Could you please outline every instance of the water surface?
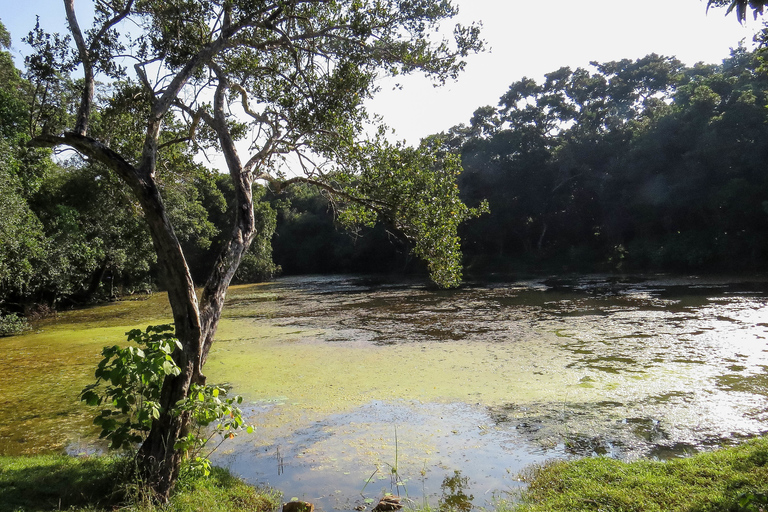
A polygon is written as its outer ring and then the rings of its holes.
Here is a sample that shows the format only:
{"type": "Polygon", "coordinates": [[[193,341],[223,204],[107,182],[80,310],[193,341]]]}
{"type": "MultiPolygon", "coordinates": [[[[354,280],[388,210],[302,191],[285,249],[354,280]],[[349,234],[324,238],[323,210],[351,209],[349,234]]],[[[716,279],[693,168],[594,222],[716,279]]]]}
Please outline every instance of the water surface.
{"type": "MultiPolygon", "coordinates": [[[[229,382],[246,398],[248,419],[258,431],[223,445],[213,458],[253,483],[273,484],[291,496],[314,501],[324,510],[361,508],[386,491],[458,507],[488,504],[493,496],[518,487],[517,474],[527,465],[553,457],[602,454],[620,458],[679,456],[733,442],[768,431],[767,281],[759,279],[589,277],[467,284],[457,291],[438,291],[418,282],[385,282],[353,276],[285,278],[271,284],[233,287],[206,371],[210,382],[229,382]]],[[[68,314],[40,326],[38,332],[2,340],[8,369],[0,378],[0,452],[30,452],[68,446],[70,451],[87,450],[92,434],[84,408],[76,404],[76,390],[86,382],[102,345],[120,341],[128,328],[166,321],[169,315],[162,296],[68,314]],[[39,397],[53,399],[46,407],[38,405],[39,397]]]]}

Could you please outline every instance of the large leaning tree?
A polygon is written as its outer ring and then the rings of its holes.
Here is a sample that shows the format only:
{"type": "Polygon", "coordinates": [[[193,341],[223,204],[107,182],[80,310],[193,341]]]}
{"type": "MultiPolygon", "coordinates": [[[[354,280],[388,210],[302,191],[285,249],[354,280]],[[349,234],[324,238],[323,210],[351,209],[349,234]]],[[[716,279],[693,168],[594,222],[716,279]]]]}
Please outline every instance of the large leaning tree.
{"type": "Polygon", "coordinates": [[[439,143],[427,141],[417,149],[388,144],[363,106],[383,76],[422,72],[439,83],[454,78],[464,65],[462,58],[482,47],[476,26],[456,26],[450,39],[436,37],[438,24],[457,14],[450,0],[95,0],[92,25],[85,30],[77,18],[74,0],[64,0],[69,35],[47,34],[37,26],[26,39],[36,50],[27,60],[27,75],[41,93],[36,103],[43,112],[47,93],[64,82],[74,83],[77,93],[70,107],[68,125],[40,122],[32,146],[70,149],[120,177],[131,190],[144,215],[158,259],[162,283],[168,292],[177,337],[183,346],[174,355],[182,374],[164,380],[161,401],[162,412],[138,452],[139,466],[160,499],[167,497],[177,477],[183,454],[173,446],[188,428],[189,417],[171,413],[174,404],[186,397],[191,384],[204,384],[203,370],[219,321],[228,285],[255,234],[253,188],[258,180],[277,190],[294,183],[310,183],[339,198],[345,220],[369,223],[380,217],[413,241],[414,251],[427,261],[433,278],[441,286],[455,286],[460,274],[456,224],[474,213],[459,201],[455,178],[460,169],[457,158],[439,152],[439,143]],[[161,196],[158,176],[167,171],[168,154],[180,150],[220,154],[236,190],[236,204],[231,234],[213,264],[199,298],[181,247],[161,196]]]}

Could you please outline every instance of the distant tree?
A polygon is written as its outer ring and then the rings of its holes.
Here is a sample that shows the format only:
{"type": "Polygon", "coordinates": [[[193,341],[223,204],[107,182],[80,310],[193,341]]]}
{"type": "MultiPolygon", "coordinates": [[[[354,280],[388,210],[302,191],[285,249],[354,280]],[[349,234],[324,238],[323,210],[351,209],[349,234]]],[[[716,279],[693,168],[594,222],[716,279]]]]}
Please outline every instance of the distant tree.
{"type": "Polygon", "coordinates": [[[449,134],[457,139],[450,144],[461,146],[464,172],[460,180],[463,198],[470,204],[485,196],[489,199],[491,214],[472,221],[465,228],[466,253],[499,262],[513,255],[525,254],[532,260],[556,255],[565,261],[570,250],[576,246],[592,248],[601,243],[603,210],[600,201],[610,177],[607,173],[610,162],[626,151],[637,128],[668,107],[664,101],[682,78],[682,64],[675,59],[652,54],[637,60],[626,59],[604,63],[592,63],[592,69],[566,67],[547,74],[542,84],[526,77],[512,84],[501,98],[497,109],[486,107],[477,110],[468,127],[457,127],[449,134]]]}
{"type": "Polygon", "coordinates": [[[191,385],[205,383],[203,370],[221,314],[226,291],[256,233],[253,181],[266,180],[275,191],[297,183],[312,183],[345,201],[343,217],[346,222],[370,223],[383,215],[414,241],[414,252],[427,260],[434,280],[445,287],[458,283],[460,257],[456,226],[473,213],[460,202],[454,182],[460,168],[456,159],[427,144],[416,150],[387,144],[381,131],[373,142],[360,141],[368,118],[362,103],[377,91],[376,79],[383,71],[394,75],[421,71],[441,82],[454,77],[464,67],[462,57],[482,47],[476,27],[456,27],[454,44],[429,41],[437,23],[457,13],[449,1],[427,0],[381,2],[372,0],[121,0],[96,3],[92,28],[82,31],[75,14],[74,0],[63,0],[72,41],[35,28],[26,40],[37,50],[26,60],[30,81],[40,85],[36,108],[44,122],[37,122],[33,144],[42,147],[68,147],[116,174],[127,184],[141,208],[152,239],[163,285],[168,291],[177,336],[183,347],[174,354],[181,374],[165,378],[160,399],[161,410],[138,454],[139,467],[159,498],[166,499],[177,477],[183,454],[177,442],[188,430],[189,414],[173,415],[173,405],[187,397],[191,385]],[[193,154],[207,149],[222,153],[235,195],[232,229],[205,281],[200,299],[172,216],[161,193],[162,162],[175,152],[193,154]],[[45,92],[61,90],[77,68],[83,73],[71,118],[49,116],[45,92]],[[280,163],[290,154],[304,175],[285,178],[280,163]],[[98,74],[109,83],[96,95],[98,74]],[[101,132],[99,122],[119,125],[101,132]]]}

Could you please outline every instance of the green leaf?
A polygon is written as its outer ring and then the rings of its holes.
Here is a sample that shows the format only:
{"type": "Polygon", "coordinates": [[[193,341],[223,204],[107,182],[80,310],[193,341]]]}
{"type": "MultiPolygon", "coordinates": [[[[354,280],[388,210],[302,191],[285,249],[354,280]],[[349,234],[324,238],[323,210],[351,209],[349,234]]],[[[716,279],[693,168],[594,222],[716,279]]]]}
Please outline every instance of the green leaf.
{"type": "Polygon", "coordinates": [[[169,361],[164,361],[162,365],[162,369],[165,374],[168,375],[172,374],[174,370],[175,365],[171,362],[169,361]]]}

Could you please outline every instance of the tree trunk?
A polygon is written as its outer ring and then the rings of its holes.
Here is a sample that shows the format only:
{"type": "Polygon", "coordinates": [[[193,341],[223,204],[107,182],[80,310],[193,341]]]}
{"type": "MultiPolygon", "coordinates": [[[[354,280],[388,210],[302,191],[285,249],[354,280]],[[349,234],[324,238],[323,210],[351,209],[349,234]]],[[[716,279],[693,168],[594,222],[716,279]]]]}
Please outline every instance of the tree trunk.
{"type": "Polygon", "coordinates": [[[138,451],[137,458],[140,475],[147,486],[151,488],[160,502],[166,503],[177,479],[184,454],[174,448],[177,440],[188,433],[189,419],[187,414],[175,415],[175,405],[186,398],[191,384],[196,383],[202,384],[204,380],[200,355],[206,335],[203,331],[200,320],[200,309],[190,272],[180,245],[168,218],[159,192],[153,182],[145,183],[140,199],[161,269],[162,284],[166,288],[174,319],[175,335],[183,347],[173,353],[174,360],[181,370],[180,375],[164,380],[160,398],[161,416],[153,421],[151,431],[138,451]]]}
{"type": "Polygon", "coordinates": [[[174,448],[176,441],[187,434],[189,426],[189,418],[187,414],[174,415],[174,407],[177,402],[186,398],[191,384],[193,373],[188,366],[176,378],[167,378],[163,386],[161,397],[161,413],[159,418],[153,421],[151,431],[141,446],[137,455],[137,459],[139,475],[149,488],[153,490],[156,498],[163,503],[167,502],[174,485],[178,477],[184,453],[174,448]]]}
{"type": "Polygon", "coordinates": [[[175,333],[183,348],[173,354],[174,360],[181,369],[181,374],[164,382],[160,401],[161,417],[154,421],[149,435],[140,448],[137,459],[142,477],[160,502],[167,502],[178,476],[184,453],[174,448],[176,442],[189,432],[190,420],[187,414],[174,414],[176,403],[187,398],[191,384],[204,385],[206,380],[202,371],[220,319],[228,286],[255,234],[251,182],[239,172],[233,172],[237,201],[235,224],[230,240],[222,249],[212,269],[199,302],[196,295],[189,270],[180,245],[169,222],[156,188],[146,187],[142,202],[161,268],[161,272],[174,315],[175,333]]]}

